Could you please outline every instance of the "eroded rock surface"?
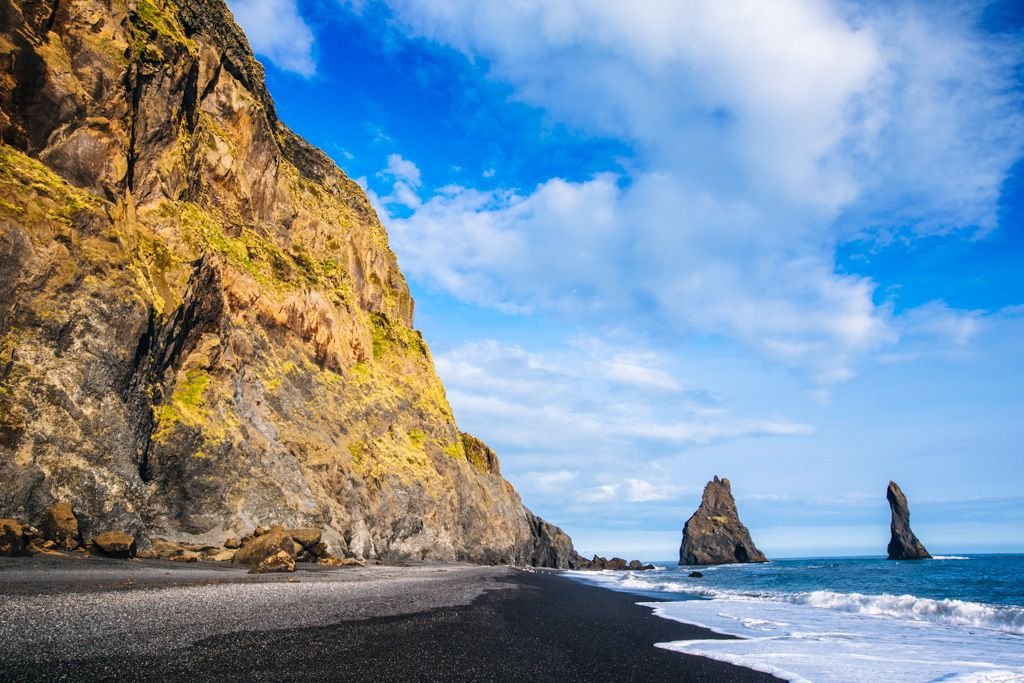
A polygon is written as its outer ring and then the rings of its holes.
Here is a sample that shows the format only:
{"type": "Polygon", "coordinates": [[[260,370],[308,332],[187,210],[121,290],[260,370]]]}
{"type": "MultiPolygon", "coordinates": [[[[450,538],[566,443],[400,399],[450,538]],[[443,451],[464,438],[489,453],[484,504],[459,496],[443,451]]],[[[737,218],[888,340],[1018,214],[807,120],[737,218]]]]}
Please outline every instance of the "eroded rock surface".
{"type": "Polygon", "coordinates": [[[413,326],[413,302],[383,228],[361,187],[280,122],[264,83],[263,72],[222,0],[0,0],[0,388],[0,514],[41,524],[47,508],[58,500],[72,503],[83,539],[111,527],[131,534],[145,550],[153,537],[218,546],[258,525],[320,528],[333,549],[348,557],[440,560],[568,566],[572,541],[555,527],[531,515],[501,473],[496,455],[481,442],[459,431],[427,346],[413,326]]]}
{"type": "Polygon", "coordinates": [[[740,522],[729,479],[716,477],[705,486],[700,506],[684,525],[680,556],[680,565],[699,565],[766,562],[767,558],[754,544],[747,528],[740,522]]]}
{"type": "Polygon", "coordinates": [[[55,547],[66,550],[73,550],[79,546],[80,540],[78,522],[73,512],[71,504],[65,501],[55,503],[48,508],[41,529],[44,536],[54,543],[55,547]]]}
{"type": "Polygon", "coordinates": [[[891,514],[891,536],[887,549],[888,559],[895,560],[929,559],[931,556],[912,531],[909,522],[909,508],[906,497],[896,482],[890,481],[887,488],[886,496],[890,506],[891,514]]]}
{"type": "Polygon", "coordinates": [[[134,537],[122,531],[114,530],[97,535],[91,542],[106,556],[115,558],[126,559],[135,556],[136,550],[136,545],[134,537]]]}

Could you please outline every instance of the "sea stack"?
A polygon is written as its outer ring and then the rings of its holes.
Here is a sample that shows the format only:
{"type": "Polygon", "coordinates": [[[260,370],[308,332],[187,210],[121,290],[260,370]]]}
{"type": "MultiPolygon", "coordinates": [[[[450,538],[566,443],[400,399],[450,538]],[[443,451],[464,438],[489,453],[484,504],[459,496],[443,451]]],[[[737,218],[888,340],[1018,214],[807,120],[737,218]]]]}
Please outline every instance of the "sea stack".
{"type": "Polygon", "coordinates": [[[740,522],[735,501],[732,494],[729,479],[716,477],[705,486],[700,506],[684,525],[679,564],[684,565],[700,565],[767,562],[767,558],[754,544],[747,528],[740,522]]]}
{"type": "Polygon", "coordinates": [[[891,538],[887,548],[889,560],[903,560],[930,559],[931,556],[910,528],[909,519],[909,509],[906,497],[898,485],[891,480],[888,485],[886,496],[891,510],[891,538]]]}

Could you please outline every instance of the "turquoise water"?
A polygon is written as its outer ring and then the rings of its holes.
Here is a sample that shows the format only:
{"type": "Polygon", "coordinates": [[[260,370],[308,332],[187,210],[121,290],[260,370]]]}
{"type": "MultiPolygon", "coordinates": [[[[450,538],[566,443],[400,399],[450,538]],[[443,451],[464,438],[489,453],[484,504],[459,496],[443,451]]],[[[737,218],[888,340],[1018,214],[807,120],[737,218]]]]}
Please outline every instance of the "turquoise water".
{"type": "Polygon", "coordinates": [[[870,558],[784,559],[761,565],[702,567],[676,567],[668,563],[658,564],[671,569],[659,574],[659,578],[683,581],[692,584],[699,580],[704,588],[755,592],[805,592],[823,590],[845,593],[878,594],[907,594],[939,600],[950,599],[997,605],[1024,606],[1024,555],[953,555],[930,561],[889,561],[882,557],[870,558]],[[692,569],[703,572],[706,576],[700,580],[685,578],[692,569]]]}
{"type": "Polygon", "coordinates": [[[882,558],[815,558],[779,560],[760,565],[728,565],[692,568],[662,562],[656,572],[575,572],[570,575],[582,580],[671,602],[650,603],[659,616],[700,625],[745,639],[733,641],[680,641],[658,645],[682,652],[711,657],[770,672],[795,681],[1024,681],[1024,555],[950,555],[922,561],[889,561],[882,558]],[[704,578],[689,578],[688,573],[696,568],[704,578]]]}

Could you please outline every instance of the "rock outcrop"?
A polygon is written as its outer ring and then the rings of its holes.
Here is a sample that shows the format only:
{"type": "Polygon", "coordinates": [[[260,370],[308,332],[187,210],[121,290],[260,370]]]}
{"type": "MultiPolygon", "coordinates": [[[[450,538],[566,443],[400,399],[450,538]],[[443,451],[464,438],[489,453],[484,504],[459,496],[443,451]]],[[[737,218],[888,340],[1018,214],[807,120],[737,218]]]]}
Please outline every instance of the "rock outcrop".
{"type": "Polygon", "coordinates": [[[422,559],[567,566],[573,556],[569,536],[530,513],[501,473],[496,455],[480,441],[459,431],[427,346],[413,326],[413,302],[384,230],[361,187],[279,121],[257,61],[222,0],[0,0],[0,514],[41,524],[48,507],[60,500],[73,504],[82,539],[112,527],[130,533],[145,552],[154,537],[215,546],[258,525],[317,528],[338,553],[353,558],[422,559]]]}
{"type": "Polygon", "coordinates": [[[891,510],[891,537],[887,548],[888,560],[903,560],[928,559],[932,557],[910,528],[909,520],[910,514],[906,497],[898,485],[891,480],[888,485],[886,496],[891,510]]]}
{"type": "Polygon", "coordinates": [[[73,550],[79,546],[80,540],[78,522],[73,512],[71,504],[65,501],[55,503],[48,508],[41,526],[42,532],[45,538],[53,542],[55,547],[66,550],[73,550]]]}
{"type": "Polygon", "coordinates": [[[732,495],[729,479],[715,477],[705,487],[700,506],[684,525],[679,564],[684,565],[700,565],[767,562],[766,557],[754,544],[747,528],[740,522],[735,501],[732,495]]]}
{"type": "Polygon", "coordinates": [[[0,556],[19,556],[25,554],[25,545],[23,537],[23,527],[17,520],[6,518],[0,518],[0,556]]]}
{"type": "Polygon", "coordinates": [[[115,558],[126,559],[136,556],[136,545],[134,537],[122,531],[115,530],[102,533],[92,539],[92,543],[106,556],[115,558]]]}

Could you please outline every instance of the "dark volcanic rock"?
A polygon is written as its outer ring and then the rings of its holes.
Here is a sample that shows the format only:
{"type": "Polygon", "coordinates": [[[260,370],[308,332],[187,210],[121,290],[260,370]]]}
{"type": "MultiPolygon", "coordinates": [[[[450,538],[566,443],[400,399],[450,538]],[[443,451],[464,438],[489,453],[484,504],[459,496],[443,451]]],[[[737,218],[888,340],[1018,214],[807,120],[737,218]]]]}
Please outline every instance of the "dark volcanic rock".
{"type": "Polygon", "coordinates": [[[906,497],[898,485],[891,480],[888,485],[886,496],[890,506],[891,514],[891,536],[887,549],[889,560],[896,560],[928,559],[932,557],[910,528],[909,519],[910,514],[906,497]]]}
{"type": "Polygon", "coordinates": [[[277,116],[262,70],[224,0],[0,0],[0,449],[0,515],[40,522],[55,500],[73,499],[82,540],[108,529],[123,529],[147,548],[154,537],[221,543],[258,523],[320,529],[333,551],[361,559],[462,561],[571,567],[572,541],[560,529],[532,515],[501,472],[497,455],[481,441],[459,431],[426,343],[414,327],[414,303],[384,228],[364,191],[326,156],[291,132],[277,116]]]}
{"type": "Polygon", "coordinates": [[[295,572],[295,557],[282,550],[278,551],[264,558],[251,569],[249,573],[257,574],[283,572],[295,572]]]}
{"type": "Polygon", "coordinates": [[[136,546],[134,537],[122,531],[108,531],[93,538],[93,544],[100,549],[103,554],[114,558],[127,559],[134,556],[136,551],[136,546]]]}
{"type": "Polygon", "coordinates": [[[740,522],[729,480],[716,477],[706,485],[700,506],[685,524],[680,552],[680,565],[697,565],[766,562],[766,558],[755,546],[746,527],[740,522]]]}
{"type": "Polygon", "coordinates": [[[627,562],[624,558],[613,557],[606,562],[604,568],[610,570],[623,570],[627,568],[627,562]]]}
{"type": "Polygon", "coordinates": [[[232,561],[236,563],[256,566],[268,558],[275,555],[279,552],[283,552],[288,555],[294,560],[296,555],[295,544],[290,533],[279,527],[273,527],[268,531],[254,538],[239,549],[235,554],[232,561]]]}
{"type": "Polygon", "coordinates": [[[704,576],[705,575],[701,572],[697,571],[691,571],[688,575],[689,578],[703,578],[704,576]]]}
{"type": "Polygon", "coordinates": [[[46,538],[54,542],[57,547],[67,550],[74,550],[80,544],[80,540],[78,520],[73,513],[71,504],[67,502],[56,502],[47,509],[46,516],[42,525],[42,532],[46,538]]]}
{"type": "Polygon", "coordinates": [[[13,519],[4,518],[0,518],[0,556],[18,556],[24,554],[24,546],[22,525],[13,519]]]}

